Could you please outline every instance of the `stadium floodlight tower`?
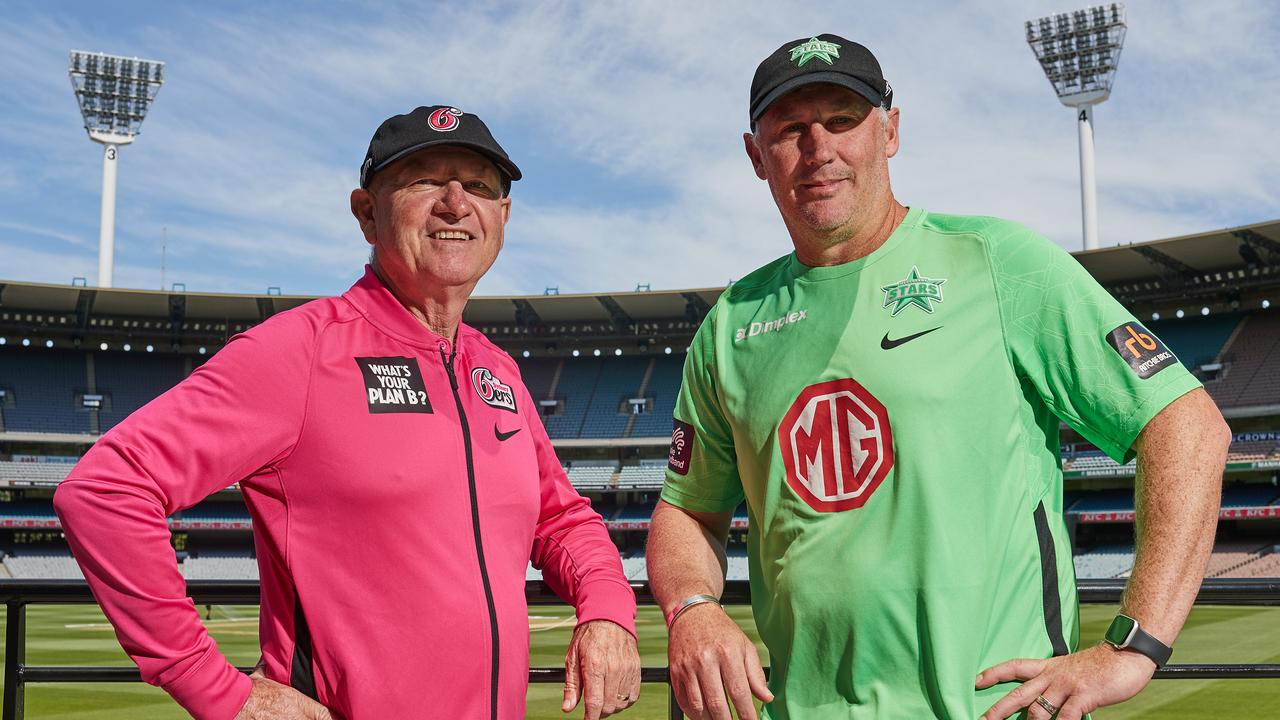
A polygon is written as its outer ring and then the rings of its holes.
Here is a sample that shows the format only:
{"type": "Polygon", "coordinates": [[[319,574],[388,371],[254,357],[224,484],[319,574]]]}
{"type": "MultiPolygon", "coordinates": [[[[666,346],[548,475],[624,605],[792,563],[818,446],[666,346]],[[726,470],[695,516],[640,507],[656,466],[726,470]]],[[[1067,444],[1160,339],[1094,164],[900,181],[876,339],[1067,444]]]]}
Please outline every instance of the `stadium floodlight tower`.
{"type": "Polygon", "coordinates": [[[119,146],[131,143],[140,130],[140,126],[163,81],[163,62],[72,50],[70,54],[70,78],[90,139],[104,145],[104,160],[99,255],[98,286],[106,288],[112,287],[117,159],[119,146]]]}
{"type": "Polygon", "coordinates": [[[1127,26],[1123,3],[1112,3],[1044,17],[1025,22],[1027,40],[1062,103],[1076,110],[1080,150],[1083,237],[1085,250],[1098,248],[1093,131],[1092,126],[1093,106],[1106,100],[1110,94],[1127,26]]]}

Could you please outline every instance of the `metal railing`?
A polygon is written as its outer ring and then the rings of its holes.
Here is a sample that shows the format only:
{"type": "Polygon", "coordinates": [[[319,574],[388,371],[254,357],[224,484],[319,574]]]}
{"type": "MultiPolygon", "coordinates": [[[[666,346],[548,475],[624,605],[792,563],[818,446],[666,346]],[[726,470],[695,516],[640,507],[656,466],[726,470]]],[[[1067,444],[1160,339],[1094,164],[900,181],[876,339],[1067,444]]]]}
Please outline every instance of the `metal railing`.
{"type": "MultiPolygon", "coordinates": [[[[4,684],[0,720],[23,720],[25,685],[32,683],[101,682],[141,682],[140,674],[135,667],[37,666],[26,665],[26,607],[37,604],[94,604],[94,600],[86,584],[80,580],[46,580],[0,579],[0,600],[7,608],[5,635],[4,684]]],[[[1204,582],[1195,602],[1199,605],[1280,606],[1280,579],[1211,579],[1204,582]]],[[[1245,663],[1241,664],[1171,664],[1156,672],[1156,679],[1207,679],[1280,678],[1280,664],[1245,663]]],[[[188,582],[189,594],[196,604],[251,605],[259,604],[259,584],[255,581],[193,580],[188,582]]],[[[1077,586],[1081,604],[1118,604],[1124,580],[1080,580],[1077,586]]],[[[526,593],[529,606],[561,605],[565,603],[541,581],[527,582],[526,593]]],[[[721,600],[727,605],[742,605],[751,603],[747,581],[729,581],[721,600]]],[[[565,676],[563,667],[539,667],[530,669],[530,683],[563,683],[565,676]]],[[[646,683],[669,683],[667,667],[643,667],[640,679],[646,683]]],[[[633,583],[639,605],[655,605],[647,583],[633,583]]],[[[684,718],[673,693],[668,689],[669,718],[684,718]]]]}

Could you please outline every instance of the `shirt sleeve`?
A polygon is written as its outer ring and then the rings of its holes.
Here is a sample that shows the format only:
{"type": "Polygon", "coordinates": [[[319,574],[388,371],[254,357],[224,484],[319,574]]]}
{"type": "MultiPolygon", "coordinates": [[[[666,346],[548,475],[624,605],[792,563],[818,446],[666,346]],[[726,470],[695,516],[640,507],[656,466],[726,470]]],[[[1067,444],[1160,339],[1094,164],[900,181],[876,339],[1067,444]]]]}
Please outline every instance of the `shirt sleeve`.
{"type": "Polygon", "coordinates": [[[714,513],[731,511],[743,501],[744,494],[738,470],[732,428],[723,411],[717,382],[715,346],[716,342],[715,321],[719,304],[706,317],[696,333],[685,360],[682,385],[676,405],[666,478],[661,497],[664,501],[687,510],[714,513]]]}
{"type": "Polygon", "coordinates": [[[521,382],[525,422],[533,438],[540,481],[540,509],[530,557],[533,566],[541,570],[544,579],[555,593],[575,608],[578,625],[593,620],[609,620],[621,626],[635,637],[636,599],[623,571],[618,550],[610,538],[599,514],[591,507],[590,502],[573,488],[551,443],[541,420],[531,408],[535,406],[521,382]]]}
{"type": "Polygon", "coordinates": [[[1132,445],[1143,428],[1165,405],[1202,385],[1157,338],[1109,295],[1070,254],[1049,240],[1011,222],[995,234],[991,259],[1006,346],[1020,379],[1031,386],[1051,412],[1121,464],[1135,457],[1132,445]]]}
{"type": "Polygon", "coordinates": [[[237,336],[187,379],[137,411],[98,440],[55,491],[54,504],[75,557],[124,650],[138,666],[145,681],[160,686],[197,720],[229,720],[240,710],[251,689],[251,681],[228,662],[202,624],[176,562],[166,517],[257,473],[287,455],[300,432],[310,363],[307,351],[265,340],[266,325],[246,334],[237,336]]]}

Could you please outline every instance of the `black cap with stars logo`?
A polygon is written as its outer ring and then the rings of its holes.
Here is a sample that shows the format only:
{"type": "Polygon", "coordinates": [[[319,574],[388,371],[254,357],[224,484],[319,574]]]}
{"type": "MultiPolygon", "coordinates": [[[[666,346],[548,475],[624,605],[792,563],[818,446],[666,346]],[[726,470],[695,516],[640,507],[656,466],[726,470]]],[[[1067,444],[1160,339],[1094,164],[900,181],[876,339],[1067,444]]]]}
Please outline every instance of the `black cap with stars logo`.
{"type": "Polygon", "coordinates": [[[772,103],[784,95],[810,83],[831,83],[845,87],[859,94],[874,106],[891,108],[893,91],[883,76],[880,65],[871,51],[864,46],[833,34],[822,34],[813,37],[798,39],[783,45],[759,65],[753,78],[750,96],[750,120],[752,128],[772,103]]]}
{"type": "Polygon", "coordinates": [[[485,156],[494,163],[501,177],[504,195],[509,193],[511,182],[522,178],[521,172],[478,117],[450,106],[438,105],[427,107],[419,107],[408,113],[391,117],[381,124],[371,139],[360,173],[360,187],[367,189],[373,176],[397,160],[419,150],[438,145],[458,146],[473,150],[485,156]]]}

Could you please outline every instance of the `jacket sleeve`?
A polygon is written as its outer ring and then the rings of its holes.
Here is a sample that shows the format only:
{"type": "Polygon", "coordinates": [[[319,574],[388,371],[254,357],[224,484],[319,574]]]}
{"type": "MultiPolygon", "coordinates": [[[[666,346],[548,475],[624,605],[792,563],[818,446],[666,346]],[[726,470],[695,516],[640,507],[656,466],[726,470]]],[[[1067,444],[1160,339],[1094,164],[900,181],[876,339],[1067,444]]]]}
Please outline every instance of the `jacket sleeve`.
{"type": "Polygon", "coordinates": [[[534,440],[540,480],[540,511],[530,558],[533,565],[542,571],[544,579],[556,594],[575,607],[578,623],[601,619],[610,620],[635,635],[636,599],[623,572],[618,551],[610,538],[599,514],[592,509],[588,500],[572,487],[552,446],[540,418],[528,409],[534,406],[525,391],[526,423],[534,440]]]}
{"type": "Polygon", "coordinates": [[[165,690],[196,719],[232,719],[248,697],[252,682],[229,663],[200,621],[172,549],[166,517],[232,484],[263,472],[290,452],[301,427],[310,362],[302,343],[280,343],[282,323],[268,323],[235,338],[187,379],[127,418],[96,442],[55,492],[54,505],[70,545],[97,600],[115,630],[119,643],[138,666],[144,680],[165,690]]]}

